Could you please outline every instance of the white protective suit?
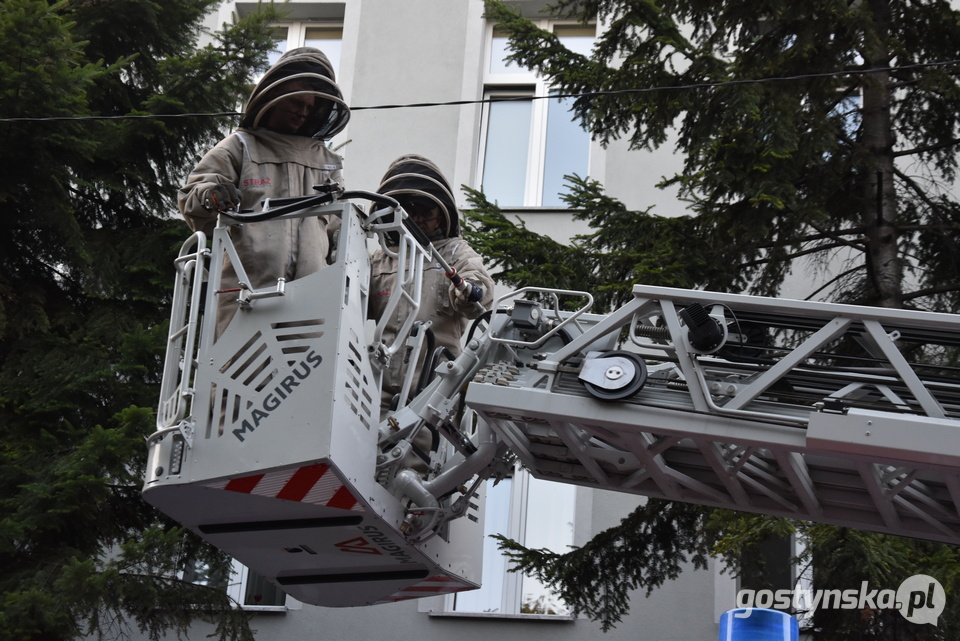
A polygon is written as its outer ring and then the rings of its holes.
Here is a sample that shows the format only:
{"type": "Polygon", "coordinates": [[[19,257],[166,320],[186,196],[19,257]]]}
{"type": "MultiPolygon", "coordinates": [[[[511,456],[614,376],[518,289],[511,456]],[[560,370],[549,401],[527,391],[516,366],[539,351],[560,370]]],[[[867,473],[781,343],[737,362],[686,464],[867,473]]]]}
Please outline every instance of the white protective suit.
{"type": "MultiPolygon", "coordinates": [[[[325,55],[316,49],[306,47],[289,51],[268,71],[254,89],[238,130],[221,141],[201,159],[178,194],[178,206],[191,230],[212,233],[219,212],[209,209],[205,200],[207,190],[219,184],[230,183],[239,189],[241,197],[240,211],[260,211],[264,199],[317,194],[314,186],[333,180],[342,185],[342,158],[327,148],[324,140],[342,130],[349,118],[349,111],[335,82],[333,70],[325,55]],[[315,110],[297,133],[281,133],[265,128],[270,109],[280,100],[293,94],[317,95],[315,110]]],[[[230,233],[241,261],[254,289],[274,286],[281,277],[289,281],[314,272],[326,265],[330,248],[326,217],[246,223],[232,227],[230,233]]],[[[237,294],[222,295],[218,301],[217,336],[221,333],[237,311],[237,294]]],[[[220,287],[227,289],[237,287],[238,281],[234,267],[226,262],[220,287]]]]}
{"type": "MultiPolygon", "coordinates": [[[[446,262],[455,268],[462,278],[480,287],[483,294],[480,303],[487,310],[493,302],[494,284],[477,252],[460,236],[459,213],[446,180],[436,165],[422,156],[408,155],[395,160],[385,174],[378,191],[399,201],[402,206],[412,198],[435,203],[440,211],[441,223],[431,240],[446,262]]],[[[475,305],[458,294],[438,263],[428,259],[424,264],[420,306],[416,319],[420,321],[431,321],[437,347],[446,347],[453,356],[461,354],[461,341],[471,320],[479,315],[475,305]]],[[[371,258],[370,317],[380,320],[396,280],[397,260],[378,247],[371,258]]],[[[389,369],[384,372],[382,403],[382,413],[387,410],[394,395],[400,391],[406,367],[402,350],[391,361],[389,369]]],[[[403,321],[410,313],[410,306],[401,303],[384,329],[384,339],[391,343],[403,321]]]]}

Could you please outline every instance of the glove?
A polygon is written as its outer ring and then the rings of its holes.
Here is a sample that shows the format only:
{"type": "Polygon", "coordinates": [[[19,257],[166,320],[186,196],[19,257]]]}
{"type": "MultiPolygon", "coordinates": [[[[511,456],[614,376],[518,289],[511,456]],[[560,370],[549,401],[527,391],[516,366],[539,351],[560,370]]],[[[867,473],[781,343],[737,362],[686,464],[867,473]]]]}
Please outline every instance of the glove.
{"type": "Polygon", "coordinates": [[[228,183],[223,183],[206,190],[203,195],[202,200],[203,206],[207,209],[212,211],[223,212],[231,210],[236,210],[240,207],[241,197],[240,192],[235,185],[228,183]]]}
{"type": "Polygon", "coordinates": [[[459,283],[453,283],[453,287],[455,295],[459,300],[467,302],[479,302],[483,296],[483,291],[481,287],[469,281],[459,279],[459,283]]]}

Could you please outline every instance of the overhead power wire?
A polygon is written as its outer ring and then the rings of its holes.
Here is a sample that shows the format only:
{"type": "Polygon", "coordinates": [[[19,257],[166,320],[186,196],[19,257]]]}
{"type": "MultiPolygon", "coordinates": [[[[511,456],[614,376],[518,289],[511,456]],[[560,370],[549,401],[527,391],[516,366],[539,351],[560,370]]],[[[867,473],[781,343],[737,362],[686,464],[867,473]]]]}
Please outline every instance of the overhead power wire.
{"type": "MultiPolygon", "coordinates": [[[[691,83],[682,85],[649,87],[566,94],[559,93],[537,96],[526,95],[520,96],[499,96],[483,99],[390,104],[350,107],[351,111],[405,109],[433,107],[474,105],[501,102],[518,102],[548,99],[583,98],[650,93],[662,91],[678,91],[795,81],[811,79],[872,74],[916,69],[942,67],[960,65],[960,59],[940,62],[919,63],[894,67],[887,67],[802,74],[751,79],[744,79],[710,82],[691,83]]],[[[242,116],[244,112],[225,112],[166,114],[63,116],[0,118],[0,123],[109,120],[130,120],[145,119],[149,120],[206,117],[231,117],[242,116]]]]}

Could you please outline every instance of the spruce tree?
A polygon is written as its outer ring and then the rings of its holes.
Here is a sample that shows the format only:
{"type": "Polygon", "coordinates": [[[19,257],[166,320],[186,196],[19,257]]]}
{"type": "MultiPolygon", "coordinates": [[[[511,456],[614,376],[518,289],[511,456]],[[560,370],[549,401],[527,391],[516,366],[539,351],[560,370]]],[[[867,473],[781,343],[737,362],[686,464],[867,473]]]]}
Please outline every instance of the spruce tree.
{"type": "MultiPolygon", "coordinates": [[[[625,138],[633,149],[656,149],[673,139],[685,165],[681,174],[662,178],[690,202],[690,215],[665,219],[652,209],[630,210],[588,177],[569,175],[566,203],[589,229],[566,248],[513,224],[481,192],[469,191],[468,238],[490,262],[497,278],[510,285],[582,289],[596,294],[598,311],[610,311],[629,299],[635,283],[777,296],[790,270],[815,268],[813,298],[842,302],[954,312],[960,308],[957,251],[960,205],[955,183],[960,133],[960,13],[948,1],[822,0],[800,3],[756,0],[559,0],[550,7],[554,17],[605,24],[590,57],[567,51],[554,34],[540,29],[503,1],[487,0],[487,16],[509,35],[510,60],[543,75],[561,95],[571,96],[575,117],[602,144],[625,138]]],[[[848,589],[866,580],[874,587],[895,589],[909,575],[924,573],[937,577],[947,591],[947,606],[936,627],[910,624],[895,610],[819,610],[808,631],[817,639],[955,639],[958,552],[955,547],[827,526],[653,500],[585,546],[560,554],[500,541],[518,571],[529,572],[558,591],[574,609],[612,628],[628,610],[631,589],[655,590],[688,560],[698,568],[706,553],[721,557],[731,571],[764,574],[755,551],[767,538],[797,535],[807,546],[797,565],[813,568],[816,589],[848,589]]]]}
{"type": "Polygon", "coordinates": [[[271,9],[223,27],[206,47],[197,44],[204,15],[218,4],[215,0],[173,0],[162,2],[48,2],[44,0],[6,0],[0,8],[0,196],[0,468],[0,639],[70,639],[87,634],[115,638],[135,628],[155,639],[166,630],[184,631],[194,618],[212,620],[223,638],[252,638],[243,615],[229,603],[223,588],[184,581],[184,569],[199,565],[211,573],[222,572],[228,560],[162,517],[140,498],[146,452],[143,438],[153,431],[175,256],[188,230],[175,216],[174,192],[198,156],[235,124],[231,118],[208,115],[235,112],[253,74],[264,67],[271,46],[269,23],[278,15],[271,9]]]}
{"type": "MultiPolygon", "coordinates": [[[[919,2],[822,0],[804,3],[740,0],[706,3],[689,0],[559,0],[551,10],[560,17],[606,24],[590,57],[568,51],[554,34],[540,29],[505,3],[489,0],[486,15],[510,35],[510,59],[545,76],[560,95],[571,95],[574,115],[604,145],[622,138],[634,149],[655,149],[676,135],[675,153],[685,158],[683,172],[663,179],[689,201],[692,220],[686,223],[686,254],[699,262],[673,279],[709,289],[775,295],[801,257],[814,267],[845,265],[828,277],[822,269],[817,297],[838,301],[945,311],[957,309],[958,272],[955,261],[960,205],[954,185],[960,124],[959,13],[945,0],[919,2]]],[[[627,225],[630,218],[645,222],[655,211],[625,212],[615,237],[603,236],[613,202],[585,177],[572,177],[570,203],[594,229],[588,239],[599,270],[624,258],[624,247],[649,247],[649,224],[627,225]]],[[[649,275],[647,264],[625,274],[638,282],[649,275]]],[[[653,221],[669,229],[681,224],[653,221]]],[[[667,254],[675,240],[668,233],[667,254]]]]}

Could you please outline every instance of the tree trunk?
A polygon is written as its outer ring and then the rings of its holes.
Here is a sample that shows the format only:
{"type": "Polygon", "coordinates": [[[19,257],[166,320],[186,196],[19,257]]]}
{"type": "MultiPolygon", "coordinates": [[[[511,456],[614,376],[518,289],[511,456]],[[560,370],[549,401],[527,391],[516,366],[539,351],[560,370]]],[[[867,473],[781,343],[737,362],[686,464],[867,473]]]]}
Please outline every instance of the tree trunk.
{"type": "MultiPolygon", "coordinates": [[[[866,73],[863,81],[862,132],[861,141],[867,153],[868,163],[864,180],[864,224],[866,231],[867,303],[884,307],[898,308],[902,306],[902,278],[897,235],[897,197],[894,184],[894,140],[891,105],[891,81],[889,72],[866,73]]],[[[866,69],[889,67],[890,55],[886,40],[890,8],[888,0],[870,0],[868,5],[875,22],[875,32],[865,34],[863,57],[866,69]]]]}

